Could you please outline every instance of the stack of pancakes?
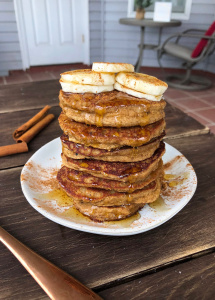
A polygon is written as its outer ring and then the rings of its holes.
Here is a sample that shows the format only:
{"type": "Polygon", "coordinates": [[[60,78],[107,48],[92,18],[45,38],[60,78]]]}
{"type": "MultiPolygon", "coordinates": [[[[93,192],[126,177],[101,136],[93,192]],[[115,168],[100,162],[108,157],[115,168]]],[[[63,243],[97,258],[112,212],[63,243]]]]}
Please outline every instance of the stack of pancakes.
{"type": "Polygon", "coordinates": [[[133,65],[127,64],[93,63],[93,70],[80,70],[63,73],[60,81],[62,88],[59,97],[62,112],[59,118],[59,124],[64,133],[61,137],[62,147],[62,166],[58,173],[57,177],[61,186],[71,198],[76,209],[96,221],[108,221],[124,219],[134,214],[147,203],[153,202],[159,197],[163,175],[162,155],[165,151],[165,146],[162,140],[165,134],[165,124],[164,115],[165,102],[162,96],[167,87],[165,83],[151,76],[133,72],[133,65]]]}

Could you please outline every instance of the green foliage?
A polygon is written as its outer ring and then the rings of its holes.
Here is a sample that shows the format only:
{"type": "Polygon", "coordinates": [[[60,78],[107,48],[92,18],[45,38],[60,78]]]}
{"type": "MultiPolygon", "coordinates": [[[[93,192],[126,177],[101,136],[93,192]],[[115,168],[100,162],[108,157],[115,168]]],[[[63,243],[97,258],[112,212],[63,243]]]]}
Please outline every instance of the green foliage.
{"type": "Polygon", "coordinates": [[[135,4],[135,9],[140,8],[138,9],[143,9],[148,7],[154,3],[150,0],[135,0],[134,6],[135,4]]]}

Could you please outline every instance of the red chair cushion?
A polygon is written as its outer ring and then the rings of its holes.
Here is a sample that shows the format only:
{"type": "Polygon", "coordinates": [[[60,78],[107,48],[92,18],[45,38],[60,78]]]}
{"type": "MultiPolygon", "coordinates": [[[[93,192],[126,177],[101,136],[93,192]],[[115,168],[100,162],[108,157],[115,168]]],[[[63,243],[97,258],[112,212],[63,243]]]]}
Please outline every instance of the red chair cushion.
{"type": "MultiPolygon", "coordinates": [[[[208,40],[203,38],[202,38],[197,45],[193,51],[191,55],[192,58],[195,58],[199,56],[204,48],[207,44],[208,40]]],[[[215,31],[215,21],[214,21],[206,32],[205,35],[207,36],[211,36],[215,31]]]]}

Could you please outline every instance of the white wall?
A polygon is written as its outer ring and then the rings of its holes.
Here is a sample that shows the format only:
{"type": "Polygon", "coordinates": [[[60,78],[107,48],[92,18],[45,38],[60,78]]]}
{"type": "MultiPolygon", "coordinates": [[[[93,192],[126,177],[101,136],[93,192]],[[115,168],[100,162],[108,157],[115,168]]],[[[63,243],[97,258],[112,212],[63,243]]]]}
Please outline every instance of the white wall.
{"type": "MultiPolygon", "coordinates": [[[[140,38],[140,27],[123,25],[119,24],[119,19],[127,17],[127,0],[104,0],[98,1],[94,0],[90,0],[90,26],[91,42],[93,39],[93,44],[91,44],[91,62],[100,60],[102,56],[101,52],[104,48],[103,59],[104,61],[115,62],[127,62],[135,64],[138,54],[138,46],[140,38]],[[102,27],[102,20],[104,20],[104,23],[102,27]],[[99,44],[99,39],[101,40],[99,44]]],[[[181,27],[163,28],[162,41],[172,34],[190,28],[207,29],[214,20],[215,18],[215,0],[193,0],[190,19],[183,22],[181,27]]],[[[158,66],[156,52],[152,50],[145,50],[142,65],[145,66],[158,66]]],[[[156,43],[158,38],[158,28],[146,28],[145,42],[150,44],[156,43]]],[[[215,73],[215,52],[209,60],[197,65],[196,68],[201,69],[205,69],[215,73]]],[[[181,61],[171,57],[167,57],[162,60],[164,66],[169,67],[177,68],[181,66],[181,61]]],[[[199,40],[184,39],[185,45],[193,49],[199,40]]]]}
{"type": "Polygon", "coordinates": [[[0,76],[7,75],[9,70],[22,69],[22,65],[20,48],[19,43],[17,27],[15,16],[13,0],[0,0],[0,76]]]}

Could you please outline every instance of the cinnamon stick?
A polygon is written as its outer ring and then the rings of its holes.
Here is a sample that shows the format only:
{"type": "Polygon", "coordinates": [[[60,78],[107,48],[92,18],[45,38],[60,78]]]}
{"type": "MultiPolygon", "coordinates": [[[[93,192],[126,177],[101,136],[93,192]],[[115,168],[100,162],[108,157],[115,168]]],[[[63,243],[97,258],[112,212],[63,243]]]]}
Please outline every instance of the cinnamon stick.
{"type": "Polygon", "coordinates": [[[19,153],[28,152],[28,147],[26,142],[21,142],[23,143],[14,144],[5,146],[1,146],[0,149],[0,157],[6,156],[19,153]]]}
{"type": "Polygon", "coordinates": [[[48,105],[47,105],[39,112],[33,117],[24,124],[19,127],[19,128],[14,131],[13,136],[14,140],[16,140],[20,138],[24,133],[34,125],[40,121],[46,114],[51,107],[48,105]]]}
{"type": "Polygon", "coordinates": [[[28,143],[28,142],[32,140],[34,136],[35,136],[45,127],[54,119],[54,115],[52,114],[50,114],[46,116],[36,124],[27,131],[21,136],[17,139],[16,138],[17,143],[24,142],[28,143]]]}

